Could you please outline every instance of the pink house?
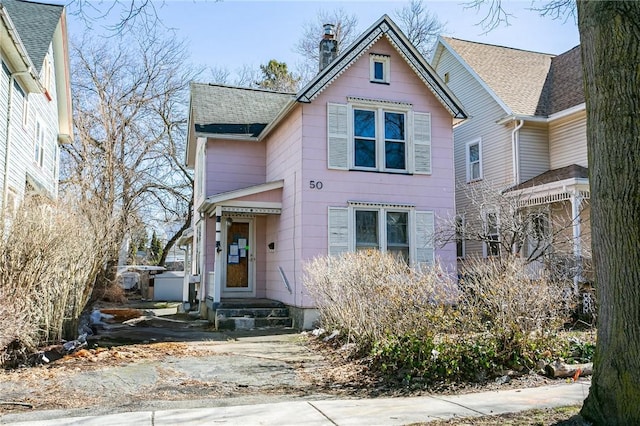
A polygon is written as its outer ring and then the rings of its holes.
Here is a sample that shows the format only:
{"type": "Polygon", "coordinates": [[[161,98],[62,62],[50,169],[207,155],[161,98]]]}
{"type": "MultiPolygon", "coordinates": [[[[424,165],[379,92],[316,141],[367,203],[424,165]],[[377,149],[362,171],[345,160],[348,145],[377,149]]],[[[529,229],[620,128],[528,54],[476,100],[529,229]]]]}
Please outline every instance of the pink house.
{"type": "Polygon", "coordinates": [[[388,16],[384,15],[352,44],[338,54],[330,25],[325,30],[325,39],[320,43],[321,61],[319,74],[296,94],[208,84],[192,83],[186,162],[195,170],[194,207],[196,211],[190,251],[190,273],[200,280],[200,307],[211,320],[216,317],[215,310],[225,305],[225,300],[265,298],[283,303],[294,315],[294,327],[309,328],[316,315],[314,304],[303,285],[303,265],[308,259],[371,247],[403,256],[411,265],[432,264],[437,260],[453,271],[456,264],[456,244],[435,248],[431,237],[438,217],[455,213],[455,197],[452,124],[467,117],[461,104],[388,16]]]}

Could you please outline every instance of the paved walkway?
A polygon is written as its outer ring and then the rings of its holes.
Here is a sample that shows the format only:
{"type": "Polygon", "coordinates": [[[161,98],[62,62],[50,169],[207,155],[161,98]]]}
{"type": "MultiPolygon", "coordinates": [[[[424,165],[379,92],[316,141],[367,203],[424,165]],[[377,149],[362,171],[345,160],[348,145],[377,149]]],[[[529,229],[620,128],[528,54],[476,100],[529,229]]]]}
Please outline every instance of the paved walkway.
{"type": "Polygon", "coordinates": [[[353,425],[400,425],[456,417],[469,417],[500,414],[538,408],[548,408],[581,404],[587,396],[590,381],[582,381],[575,383],[567,383],[528,389],[498,391],[449,396],[432,396],[393,398],[303,401],[210,408],[130,412],[90,417],[64,417],[63,411],[50,412],[51,418],[47,418],[47,412],[38,412],[38,418],[45,419],[7,423],[6,419],[0,418],[0,423],[18,425],[87,425],[112,426],[134,425],[138,426],[185,425],[209,425],[214,424],[237,425],[300,425],[311,426],[338,425],[342,426],[353,425]]]}

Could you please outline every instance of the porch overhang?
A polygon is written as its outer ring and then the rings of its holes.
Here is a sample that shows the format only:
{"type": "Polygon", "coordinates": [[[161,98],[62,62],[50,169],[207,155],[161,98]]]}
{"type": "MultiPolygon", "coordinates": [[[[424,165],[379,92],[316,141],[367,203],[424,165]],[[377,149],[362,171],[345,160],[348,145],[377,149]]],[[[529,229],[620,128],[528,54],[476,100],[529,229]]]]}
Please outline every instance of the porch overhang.
{"type": "Polygon", "coordinates": [[[504,194],[519,198],[518,204],[523,207],[549,204],[562,201],[568,201],[578,195],[581,199],[585,200],[590,198],[590,193],[589,182],[587,178],[571,178],[560,181],[517,190],[509,191],[504,194]]]}
{"type": "Polygon", "coordinates": [[[279,180],[214,195],[207,198],[200,206],[197,210],[202,214],[212,217],[218,214],[230,213],[241,214],[260,215],[281,214],[282,207],[281,196],[281,190],[284,185],[284,180],[279,180]]]}

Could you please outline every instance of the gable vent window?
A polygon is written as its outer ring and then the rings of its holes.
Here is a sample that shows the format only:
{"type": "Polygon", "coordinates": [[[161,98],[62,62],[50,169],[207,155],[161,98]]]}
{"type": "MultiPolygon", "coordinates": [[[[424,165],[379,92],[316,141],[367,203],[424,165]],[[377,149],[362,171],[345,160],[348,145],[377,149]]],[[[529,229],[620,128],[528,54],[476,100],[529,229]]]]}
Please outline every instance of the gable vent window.
{"type": "Polygon", "coordinates": [[[370,56],[370,81],[376,83],[381,83],[390,84],[390,56],[386,55],[372,54],[370,56]]]}

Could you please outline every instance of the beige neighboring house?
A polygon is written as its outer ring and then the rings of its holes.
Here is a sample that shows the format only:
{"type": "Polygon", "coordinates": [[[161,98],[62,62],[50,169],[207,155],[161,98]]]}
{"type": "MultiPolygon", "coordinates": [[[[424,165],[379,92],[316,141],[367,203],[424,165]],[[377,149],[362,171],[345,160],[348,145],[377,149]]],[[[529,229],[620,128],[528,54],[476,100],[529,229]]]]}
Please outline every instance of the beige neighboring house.
{"type": "MultiPolygon", "coordinates": [[[[565,247],[553,247],[554,253],[564,253],[581,265],[584,259],[589,257],[590,236],[589,221],[589,190],[586,133],[586,117],[579,46],[559,55],[540,53],[440,36],[431,61],[432,66],[466,108],[471,117],[454,128],[456,191],[456,209],[460,222],[470,215],[484,215],[488,228],[492,219],[490,208],[482,212],[467,198],[465,189],[483,183],[488,183],[510,195],[517,196],[523,209],[544,210],[550,219],[561,216],[569,218],[565,247]]],[[[461,240],[458,245],[458,256],[461,260],[470,255],[490,256],[496,254],[496,248],[487,243],[461,240]]],[[[577,267],[573,278],[576,284],[582,280],[581,267],[577,267]]],[[[557,221],[551,220],[545,226],[552,226],[557,221]]],[[[547,233],[557,231],[546,229],[547,233]]]]}
{"type": "Polygon", "coordinates": [[[16,0],[0,0],[0,55],[1,59],[0,84],[0,189],[2,196],[2,210],[9,214],[17,207],[26,192],[35,191],[44,196],[53,199],[57,198],[59,170],[59,144],[70,142],[72,135],[72,120],[67,29],[64,6],[16,0]]]}

